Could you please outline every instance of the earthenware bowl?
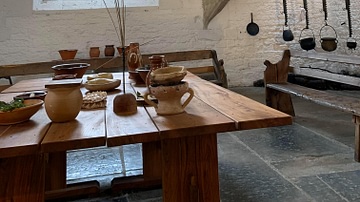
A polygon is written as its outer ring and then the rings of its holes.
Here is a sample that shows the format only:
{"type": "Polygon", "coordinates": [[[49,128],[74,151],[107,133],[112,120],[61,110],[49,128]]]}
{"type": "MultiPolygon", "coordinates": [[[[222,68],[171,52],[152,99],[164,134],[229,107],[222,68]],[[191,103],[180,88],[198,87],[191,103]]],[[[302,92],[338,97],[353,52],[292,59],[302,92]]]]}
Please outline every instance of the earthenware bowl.
{"type": "Polygon", "coordinates": [[[25,107],[18,108],[8,112],[1,112],[0,110],[0,125],[8,125],[15,124],[27,121],[28,120],[40,109],[44,102],[43,100],[39,99],[27,99],[29,100],[24,100],[25,107]]]}
{"type": "Polygon", "coordinates": [[[62,59],[63,60],[67,60],[74,59],[76,54],[78,50],[76,49],[70,49],[66,50],[60,50],[58,51],[62,59]]]}
{"type": "Polygon", "coordinates": [[[54,66],[52,68],[54,71],[55,75],[74,74],[72,75],[76,74],[76,78],[82,78],[90,64],[86,63],[70,63],[68,64],[62,64],[54,66]]]}

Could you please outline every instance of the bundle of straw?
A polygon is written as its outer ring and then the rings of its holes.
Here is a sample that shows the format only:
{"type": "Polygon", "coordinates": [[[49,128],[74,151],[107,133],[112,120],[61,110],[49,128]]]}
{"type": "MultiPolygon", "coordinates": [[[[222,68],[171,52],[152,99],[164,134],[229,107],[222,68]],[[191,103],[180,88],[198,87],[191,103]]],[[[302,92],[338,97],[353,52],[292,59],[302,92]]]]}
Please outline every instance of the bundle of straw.
{"type": "MultiPolygon", "coordinates": [[[[117,20],[118,24],[118,30],[117,28],[107,5],[105,1],[106,0],[103,0],[105,6],[113,25],[118,38],[122,48],[123,68],[123,83],[125,80],[125,35],[125,23],[126,9],[124,0],[114,0],[115,7],[117,20]]],[[[125,85],[123,85],[123,90],[125,94],[125,85]]]]}
{"type": "Polygon", "coordinates": [[[122,48],[126,47],[125,46],[125,25],[126,9],[124,0],[120,0],[122,1],[120,3],[119,0],[114,0],[115,7],[116,11],[116,15],[118,22],[118,27],[119,31],[118,31],[113,18],[105,1],[106,0],[103,0],[103,2],[105,6],[113,25],[116,33],[117,35],[122,48]],[[120,36],[119,34],[120,32],[120,36]]]}

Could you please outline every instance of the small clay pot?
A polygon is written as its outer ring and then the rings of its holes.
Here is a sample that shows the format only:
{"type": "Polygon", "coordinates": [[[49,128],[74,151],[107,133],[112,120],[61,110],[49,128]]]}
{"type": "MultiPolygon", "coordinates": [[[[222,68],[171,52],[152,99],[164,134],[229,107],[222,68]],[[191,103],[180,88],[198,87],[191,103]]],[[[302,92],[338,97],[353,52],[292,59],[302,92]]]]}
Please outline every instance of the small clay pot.
{"type": "Polygon", "coordinates": [[[115,52],[115,50],[114,45],[106,45],[104,51],[104,55],[107,56],[114,56],[115,52]]]}
{"type": "Polygon", "coordinates": [[[90,47],[90,49],[89,54],[90,58],[98,58],[100,55],[100,51],[99,47],[90,47]]]}

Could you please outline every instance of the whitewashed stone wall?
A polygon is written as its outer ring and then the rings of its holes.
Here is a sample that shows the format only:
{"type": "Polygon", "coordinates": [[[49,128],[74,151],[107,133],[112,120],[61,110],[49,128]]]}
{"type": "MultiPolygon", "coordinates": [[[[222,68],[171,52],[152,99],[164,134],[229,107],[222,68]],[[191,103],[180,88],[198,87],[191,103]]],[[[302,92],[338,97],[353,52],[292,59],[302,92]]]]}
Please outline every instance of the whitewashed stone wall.
{"type": "MultiPolygon", "coordinates": [[[[208,30],[203,30],[201,1],[187,0],[162,0],[159,7],[153,8],[128,8],[126,37],[128,42],[135,41],[141,43],[156,39],[150,43],[141,47],[142,53],[204,49],[215,49],[219,57],[224,59],[230,86],[251,86],[255,80],[263,79],[264,60],[277,61],[281,58],[282,51],[287,48],[301,50],[298,41],[301,31],[305,26],[305,21],[301,16],[303,5],[302,0],[288,0],[289,23],[296,39],[291,42],[284,42],[282,38],[282,32],[284,20],[282,0],[231,0],[221,13],[213,19],[209,26],[208,30]],[[260,28],[259,34],[251,37],[246,31],[246,27],[250,20],[251,11],[254,16],[254,22],[258,24],[260,28]]],[[[119,44],[108,14],[105,9],[72,11],[56,11],[40,12],[32,11],[32,0],[23,1],[1,0],[0,5],[0,65],[56,60],[60,58],[57,50],[75,48],[79,50],[77,58],[87,58],[90,46],[99,46],[103,48],[107,44],[119,44]]],[[[328,0],[329,22],[336,30],[339,42],[338,49],[332,53],[359,55],[359,50],[347,50],[346,41],[348,37],[347,18],[345,7],[345,1],[328,0]]],[[[308,0],[309,6],[310,27],[313,31],[317,40],[316,51],[321,51],[319,32],[324,23],[321,0],[308,0]]],[[[360,1],[352,0],[352,21],[354,38],[360,42],[359,18],[360,14],[360,1]]],[[[358,72],[359,67],[343,67],[329,64],[333,70],[339,67],[358,72]]]]}

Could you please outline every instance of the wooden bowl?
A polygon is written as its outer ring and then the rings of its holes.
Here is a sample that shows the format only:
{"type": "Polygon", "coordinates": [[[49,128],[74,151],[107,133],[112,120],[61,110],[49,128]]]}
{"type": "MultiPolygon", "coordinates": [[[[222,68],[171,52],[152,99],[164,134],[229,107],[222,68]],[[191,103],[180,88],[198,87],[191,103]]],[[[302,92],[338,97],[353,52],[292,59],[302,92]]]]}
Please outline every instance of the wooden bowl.
{"type": "Polygon", "coordinates": [[[0,125],[9,125],[23,122],[28,120],[40,109],[44,102],[43,100],[39,99],[27,99],[29,100],[24,100],[25,107],[18,108],[8,112],[0,112],[0,125]]]}
{"type": "Polygon", "coordinates": [[[63,60],[67,60],[74,59],[76,54],[78,50],[76,49],[70,49],[66,50],[60,50],[58,51],[62,59],[63,60]]]}
{"type": "Polygon", "coordinates": [[[120,86],[121,82],[121,80],[117,79],[107,79],[110,81],[106,83],[96,84],[90,84],[88,80],[84,85],[85,88],[90,91],[109,91],[113,90],[119,86],[120,86]]]}
{"type": "Polygon", "coordinates": [[[67,64],[62,64],[54,66],[52,68],[54,71],[55,75],[72,75],[76,74],[76,78],[82,78],[90,64],[86,63],[71,63],[67,64]]]}

